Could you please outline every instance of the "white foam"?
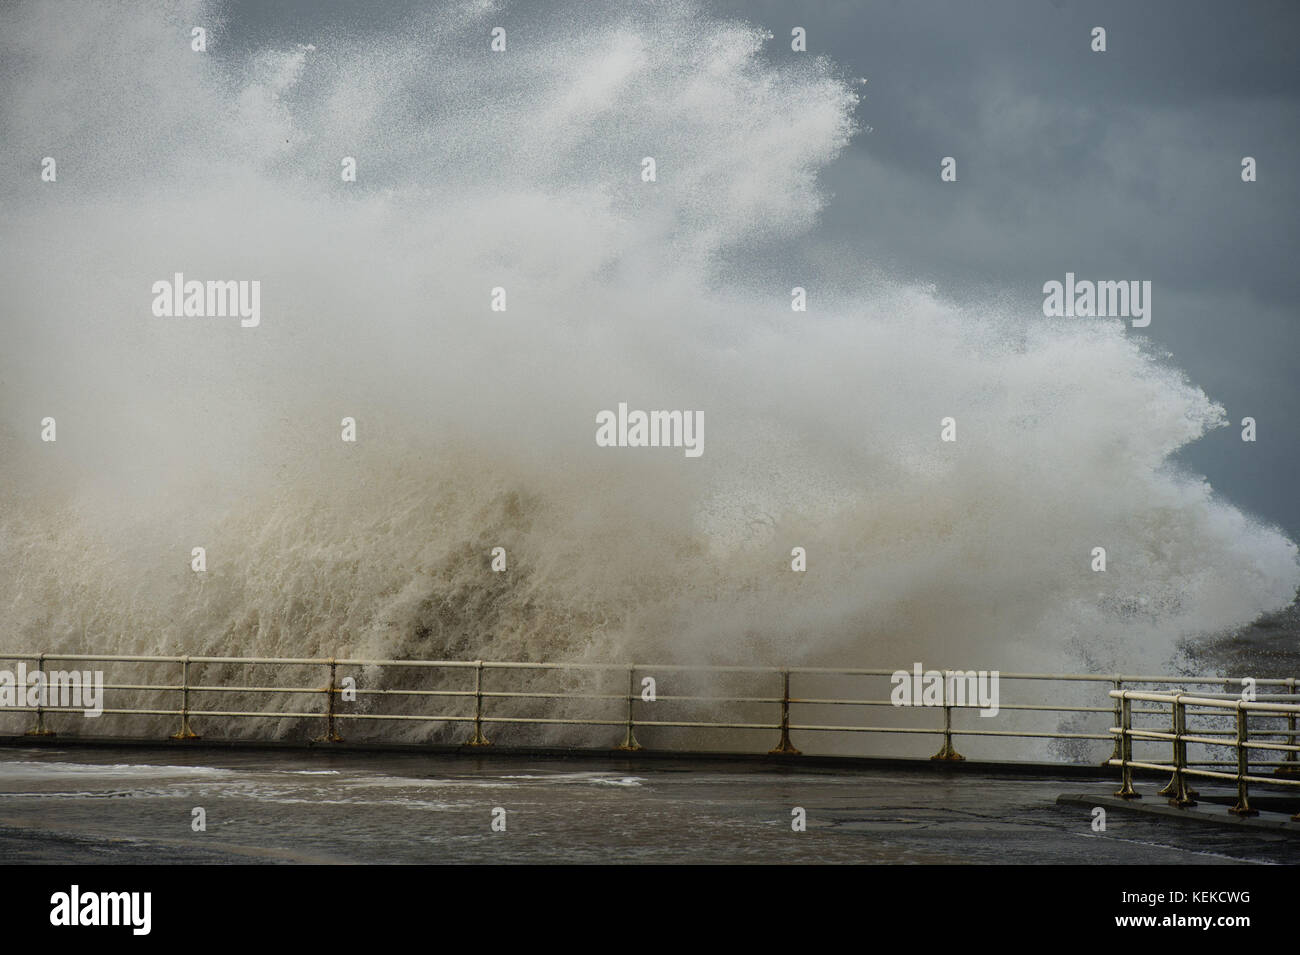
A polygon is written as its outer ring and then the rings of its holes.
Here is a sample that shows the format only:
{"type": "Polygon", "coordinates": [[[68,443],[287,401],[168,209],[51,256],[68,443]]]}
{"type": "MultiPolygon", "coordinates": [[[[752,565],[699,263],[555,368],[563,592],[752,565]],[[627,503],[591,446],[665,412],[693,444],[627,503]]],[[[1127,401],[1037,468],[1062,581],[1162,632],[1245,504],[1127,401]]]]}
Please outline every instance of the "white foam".
{"type": "Polygon", "coordinates": [[[790,314],[785,288],[817,278],[774,273],[752,253],[758,242],[799,240],[816,227],[817,175],[849,141],[858,104],[849,84],[820,58],[779,66],[756,27],[720,22],[672,4],[649,13],[578,7],[495,58],[472,44],[494,21],[471,6],[430,14],[394,36],[304,36],[301,44],[193,53],[178,38],[220,10],[88,4],[51,30],[48,8],[30,5],[7,12],[0,62],[23,62],[23,81],[0,86],[9,169],[54,150],[64,170],[56,187],[6,176],[1,277],[10,316],[0,367],[7,430],[58,414],[58,449],[6,430],[0,469],[0,591],[7,646],[54,651],[649,660],[1065,669],[1161,666],[1183,638],[1241,623],[1290,601],[1300,580],[1294,544],[1166,466],[1170,454],[1226,420],[1223,409],[1111,321],[1047,322],[1034,302],[1015,314],[884,279],[814,296],[812,313],[790,314]],[[593,414],[617,401],[707,410],[710,442],[702,459],[595,448],[593,414]],[[150,316],[149,282],[174,272],[262,280],[263,321],[256,329],[150,316]],[[200,581],[187,564],[191,546],[206,546],[210,569],[200,581]],[[508,576],[485,571],[489,548],[509,550],[508,576]],[[358,419],[358,445],[343,445],[336,430],[344,414],[358,419]],[[791,546],[808,548],[809,573],[789,572],[791,546]],[[489,289],[508,287],[509,312],[488,311],[489,289]],[[358,183],[338,181],[343,155],[359,158],[358,183]],[[939,443],[939,420],[958,418],[958,444],[939,443]],[[1109,550],[1107,574],[1088,571],[1091,547],[1109,550]],[[638,179],[645,154],[658,158],[658,183],[638,179]]]}

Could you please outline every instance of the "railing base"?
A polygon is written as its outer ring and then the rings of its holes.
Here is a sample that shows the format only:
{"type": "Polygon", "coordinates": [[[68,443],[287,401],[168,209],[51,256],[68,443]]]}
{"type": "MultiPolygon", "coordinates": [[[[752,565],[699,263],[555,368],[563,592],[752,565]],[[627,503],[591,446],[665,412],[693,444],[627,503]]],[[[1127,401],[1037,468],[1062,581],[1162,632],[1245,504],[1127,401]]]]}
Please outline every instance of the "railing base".
{"type": "Polygon", "coordinates": [[[942,761],[964,761],[965,757],[955,750],[950,743],[945,743],[939,752],[930,757],[931,760],[942,761]]]}
{"type": "Polygon", "coordinates": [[[1200,794],[1188,786],[1180,774],[1176,773],[1173,779],[1162,789],[1158,791],[1157,795],[1166,796],[1169,804],[1177,808],[1185,808],[1197,805],[1196,797],[1200,794]]]}
{"type": "Polygon", "coordinates": [[[1169,804],[1178,807],[1184,807],[1197,805],[1196,799],[1200,794],[1185,783],[1185,779],[1181,779],[1177,773],[1163,789],[1157,791],[1157,795],[1168,797],[1169,804]]]}

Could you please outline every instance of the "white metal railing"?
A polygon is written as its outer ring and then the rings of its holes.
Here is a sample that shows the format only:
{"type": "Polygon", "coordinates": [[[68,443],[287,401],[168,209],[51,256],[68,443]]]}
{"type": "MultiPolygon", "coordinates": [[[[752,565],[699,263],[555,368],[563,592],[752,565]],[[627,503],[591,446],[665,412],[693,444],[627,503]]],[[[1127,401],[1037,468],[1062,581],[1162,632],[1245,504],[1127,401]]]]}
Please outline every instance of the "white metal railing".
{"type": "MultiPolygon", "coordinates": [[[[1119,752],[1107,762],[1121,768],[1122,785],[1115,795],[1125,799],[1142,798],[1133,787],[1132,769],[1172,770],[1172,780],[1157,794],[1167,796],[1171,804],[1183,808],[1196,805],[1197,793],[1188,786],[1188,776],[1233,782],[1237,789],[1237,802],[1229,811],[1241,817],[1259,814],[1249,803],[1250,784],[1300,788],[1296,724],[1300,704],[1257,697],[1253,700],[1202,695],[1155,693],[1114,689],[1108,694],[1119,703],[1118,719],[1111,731],[1116,737],[1119,752]],[[1203,767],[1222,763],[1189,761],[1188,744],[1205,748],[1230,747],[1236,755],[1231,773],[1203,767]],[[1171,744],[1171,758],[1168,762],[1134,758],[1134,741],[1171,744]],[[1251,753],[1257,751],[1285,752],[1286,758],[1281,764],[1253,761],[1255,766],[1268,765],[1276,767],[1272,776],[1253,775],[1251,753]],[[1189,727],[1188,719],[1198,717],[1232,716],[1232,730],[1228,732],[1189,727]],[[1263,741],[1252,737],[1251,716],[1259,720],[1285,720],[1286,729],[1259,730],[1256,735],[1283,738],[1287,742],[1263,741]],[[1134,716],[1169,715],[1169,730],[1134,726],[1134,716]],[[1134,710],[1133,702],[1168,704],[1168,708],[1134,710]]],[[[1300,812],[1291,818],[1300,823],[1300,812]]]]}
{"type": "MultiPolygon", "coordinates": [[[[979,703],[962,704],[944,694],[941,705],[896,707],[888,696],[861,692],[862,681],[891,677],[898,669],[856,668],[658,665],[611,663],[33,653],[0,653],[0,661],[31,662],[42,672],[71,664],[109,664],[117,681],[105,683],[104,715],[127,717],[170,717],[179,721],[175,739],[198,739],[191,721],[266,719],[321,721],[323,733],[316,741],[339,742],[341,725],[385,722],[470,728],[464,746],[489,746],[488,727],[603,727],[622,732],[615,749],[640,750],[636,730],[763,731],[780,735],[771,753],[798,755],[790,734],[890,734],[938,737],[943,741],[933,760],[963,760],[954,743],[957,738],[1072,741],[1079,745],[1112,740],[1112,757],[1102,764],[1145,768],[1123,752],[1139,731],[1119,732],[1099,721],[1110,712],[1118,725],[1125,719],[1126,688],[1205,687],[1196,697],[1232,704],[1236,682],[1223,677],[1033,673],[999,673],[999,682],[1038,689],[1022,702],[1001,697],[998,713],[1015,714],[1016,719],[971,718],[979,703]],[[615,688],[539,688],[533,678],[555,675],[619,681],[615,688]],[[642,699],[637,678],[680,677],[686,691],[642,699]],[[875,708],[893,712],[890,718],[858,723],[831,713],[870,712],[875,708]],[[203,677],[212,668],[246,668],[250,674],[242,683],[229,674],[215,682],[203,677]],[[321,681],[308,686],[291,680],[295,667],[320,672],[321,681]],[[268,704],[258,709],[221,707],[231,697],[268,704]],[[1110,705],[1100,705],[1089,685],[1110,685],[1110,705]],[[564,709],[590,704],[600,711],[573,716],[564,709]],[[726,693],[726,683],[744,680],[742,690],[726,693]],[[707,692],[688,692],[707,677],[707,692]],[[319,708],[300,705],[303,700],[320,700],[319,708]],[[140,673],[160,673],[166,676],[149,680],[140,673]],[[1076,687],[1075,700],[1070,701],[1067,687],[1076,687]],[[268,705],[279,698],[287,709],[268,705]]],[[[1261,703],[1298,703],[1295,678],[1254,680],[1261,703]]],[[[1255,762],[1283,773],[1296,769],[1295,713],[1290,710],[1286,744],[1251,743],[1252,747],[1285,753],[1282,762],[1255,762]]],[[[30,735],[52,735],[47,722],[52,714],[77,712],[77,707],[40,705],[0,708],[36,715],[30,735]]],[[[1200,731],[1200,741],[1235,746],[1231,729],[1209,727],[1200,731]]],[[[1201,762],[1183,763],[1189,773],[1193,767],[1230,765],[1211,745],[1201,762]]],[[[1147,692],[1154,703],[1178,698],[1147,692]]],[[[1177,705],[1143,713],[1178,713],[1177,705]]]]}

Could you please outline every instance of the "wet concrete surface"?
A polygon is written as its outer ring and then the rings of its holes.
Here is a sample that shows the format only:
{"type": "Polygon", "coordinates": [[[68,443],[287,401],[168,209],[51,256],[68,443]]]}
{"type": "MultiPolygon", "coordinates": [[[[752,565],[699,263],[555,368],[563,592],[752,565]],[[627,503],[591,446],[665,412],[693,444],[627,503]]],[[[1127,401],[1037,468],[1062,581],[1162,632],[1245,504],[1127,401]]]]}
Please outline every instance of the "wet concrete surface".
{"type": "Polygon", "coordinates": [[[1157,815],[1108,810],[1106,832],[1093,832],[1091,806],[1056,804],[1060,794],[1110,796],[1115,782],[1062,777],[952,774],[922,769],[851,769],[676,760],[641,761],[379,753],[135,750],[44,746],[0,749],[0,858],[10,863],[656,863],[1185,864],[1292,863],[1300,861],[1300,840],[1267,829],[1185,824],[1157,815]],[[792,831],[794,809],[806,812],[806,831],[792,831]],[[505,831],[493,831],[494,809],[505,809],[505,831]],[[192,830],[195,807],[206,815],[206,831],[192,830]]]}

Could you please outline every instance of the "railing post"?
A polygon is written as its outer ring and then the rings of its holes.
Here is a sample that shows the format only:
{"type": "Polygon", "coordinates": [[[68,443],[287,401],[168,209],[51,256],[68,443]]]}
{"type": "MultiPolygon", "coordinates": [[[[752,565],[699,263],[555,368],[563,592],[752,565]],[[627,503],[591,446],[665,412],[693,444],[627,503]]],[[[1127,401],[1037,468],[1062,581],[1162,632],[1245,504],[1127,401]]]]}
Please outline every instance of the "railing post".
{"type": "Polygon", "coordinates": [[[327,699],[326,715],[327,726],[325,735],[316,739],[315,742],[337,742],[342,741],[342,737],[335,732],[335,699],[338,692],[336,681],[336,671],[337,665],[334,658],[330,658],[328,662],[329,672],[329,684],[324,689],[327,699]]]}
{"type": "Polygon", "coordinates": [[[1168,788],[1172,790],[1168,800],[1171,805],[1182,808],[1198,805],[1195,799],[1196,793],[1188,786],[1185,773],[1187,761],[1186,742],[1184,738],[1186,733],[1186,707],[1181,698],[1183,694],[1175,694],[1174,707],[1174,741],[1173,748],[1174,776],[1168,788]]]}
{"type": "Polygon", "coordinates": [[[624,739],[615,749],[622,751],[635,751],[641,749],[640,743],[636,740],[633,729],[633,706],[636,698],[635,687],[635,666],[628,668],[628,685],[626,731],[624,739]]]}
{"type": "Polygon", "coordinates": [[[188,672],[190,658],[186,655],[182,661],[182,693],[181,726],[179,732],[171,736],[172,739],[183,740],[201,738],[193,732],[188,721],[189,717],[188,700],[189,689],[188,672]]]}
{"type": "MultiPolygon", "coordinates": [[[[1300,774],[1300,762],[1297,762],[1297,753],[1293,750],[1288,750],[1284,758],[1284,765],[1275,768],[1274,775],[1293,775],[1300,774]]],[[[1292,711],[1287,713],[1287,744],[1293,746],[1297,745],[1296,729],[1297,725],[1296,713],[1292,711]]],[[[1288,694],[1291,698],[1291,703],[1295,703],[1295,678],[1289,678],[1287,682],[1288,694]]]]}
{"type": "Polygon", "coordinates": [[[1248,711],[1245,707],[1244,701],[1238,700],[1236,706],[1237,791],[1237,803],[1228,811],[1238,816],[1256,816],[1259,812],[1250,807],[1248,799],[1248,784],[1246,778],[1249,772],[1249,757],[1248,748],[1244,745],[1248,740],[1248,711]]]}
{"type": "MultiPolygon", "coordinates": [[[[36,720],[35,727],[24,734],[30,736],[53,736],[57,734],[45,727],[44,710],[42,700],[48,690],[48,682],[46,677],[44,664],[46,653],[41,653],[35,659],[38,664],[38,671],[41,675],[41,690],[37,697],[36,720]]],[[[26,692],[25,685],[21,691],[26,692]]]]}
{"type": "Polygon", "coordinates": [[[788,670],[782,670],[781,729],[781,737],[777,747],[769,751],[769,754],[801,755],[800,751],[792,745],[789,734],[790,692],[790,675],[788,670]]]}
{"type": "Polygon", "coordinates": [[[1121,691],[1120,699],[1121,703],[1119,724],[1120,756],[1122,779],[1121,789],[1115,792],[1115,796],[1125,799],[1139,799],[1143,797],[1132,786],[1132,769],[1130,764],[1132,759],[1131,715],[1132,702],[1128,697],[1126,691],[1121,691]]]}
{"type": "Polygon", "coordinates": [[[1165,789],[1156,790],[1156,795],[1169,796],[1170,802],[1178,798],[1178,704],[1169,703],[1169,732],[1174,736],[1174,775],[1169,777],[1169,782],[1165,783],[1165,789]]]}
{"type": "Polygon", "coordinates": [[[944,670],[943,675],[942,693],[944,717],[944,742],[939,752],[930,757],[932,760],[961,761],[966,758],[956,751],[952,741],[952,707],[948,695],[949,675],[952,671],[944,670]]]}
{"type": "Polygon", "coordinates": [[[477,660],[475,671],[475,712],[474,733],[472,739],[465,745],[472,746],[487,746],[492,744],[484,735],[482,729],[482,724],[484,708],[483,685],[484,664],[482,660],[477,660]]]}
{"type": "MultiPolygon", "coordinates": [[[[1112,760],[1122,759],[1122,737],[1116,734],[1111,756],[1102,762],[1102,766],[1108,766],[1112,760]]],[[[1118,696],[1113,698],[1113,714],[1116,727],[1120,725],[1122,718],[1122,705],[1121,700],[1118,696]]],[[[1113,688],[1117,691],[1122,691],[1122,681],[1116,677],[1113,681],[1113,688]]]]}

